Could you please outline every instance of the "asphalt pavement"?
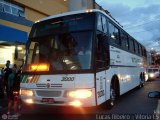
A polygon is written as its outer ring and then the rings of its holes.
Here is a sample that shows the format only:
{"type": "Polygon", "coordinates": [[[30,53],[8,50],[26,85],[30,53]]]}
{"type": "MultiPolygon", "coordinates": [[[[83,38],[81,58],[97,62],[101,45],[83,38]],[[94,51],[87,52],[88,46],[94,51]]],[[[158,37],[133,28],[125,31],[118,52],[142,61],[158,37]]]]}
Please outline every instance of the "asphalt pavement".
{"type": "Polygon", "coordinates": [[[6,96],[6,95],[2,98],[0,98],[0,115],[6,111],[7,109],[8,104],[8,100],[6,96]]]}

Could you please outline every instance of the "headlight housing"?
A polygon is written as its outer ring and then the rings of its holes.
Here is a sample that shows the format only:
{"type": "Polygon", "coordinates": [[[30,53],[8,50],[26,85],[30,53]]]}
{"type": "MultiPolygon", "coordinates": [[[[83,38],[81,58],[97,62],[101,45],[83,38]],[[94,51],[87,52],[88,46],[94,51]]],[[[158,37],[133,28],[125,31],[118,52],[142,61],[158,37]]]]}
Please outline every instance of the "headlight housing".
{"type": "Polygon", "coordinates": [[[22,89],[21,88],[20,93],[21,95],[26,96],[34,96],[34,94],[32,90],[22,89]]]}
{"type": "Polygon", "coordinates": [[[92,91],[88,89],[80,89],[78,90],[68,91],[67,94],[68,97],[73,98],[84,99],[88,98],[92,96],[92,91]]]}
{"type": "Polygon", "coordinates": [[[155,74],[151,73],[149,74],[152,79],[154,76],[154,75],[155,74]]]}

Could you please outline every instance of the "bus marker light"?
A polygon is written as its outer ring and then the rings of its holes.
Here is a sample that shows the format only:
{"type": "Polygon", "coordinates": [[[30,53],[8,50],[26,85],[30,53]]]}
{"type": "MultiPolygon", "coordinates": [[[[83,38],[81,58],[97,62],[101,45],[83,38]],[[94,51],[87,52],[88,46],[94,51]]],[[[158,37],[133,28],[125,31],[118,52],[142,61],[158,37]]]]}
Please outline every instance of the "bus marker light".
{"type": "Polygon", "coordinates": [[[87,8],[86,13],[93,12],[93,10],[92,9],[88,9],[87,8]]]}
{"type": "Polygon", "coordinates": [[[34,22],[36,23],[41,22],[39,21],[41,20],[37,20],[37,21],[34,22]]]}
{"type": "Polygon", "coordinates": [[[31,64],[29,67],[29,71],[49,71],[49,65],[47,64],[31,64]]]}

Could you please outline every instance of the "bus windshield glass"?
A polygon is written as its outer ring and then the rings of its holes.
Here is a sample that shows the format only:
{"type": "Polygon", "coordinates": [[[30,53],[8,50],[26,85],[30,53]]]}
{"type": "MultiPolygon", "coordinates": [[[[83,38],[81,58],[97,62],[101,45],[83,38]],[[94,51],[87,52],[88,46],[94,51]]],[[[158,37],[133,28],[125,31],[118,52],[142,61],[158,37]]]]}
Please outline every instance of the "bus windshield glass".
{"type": "Polygon", "coordinates": [[[50,69],[51,71],[62,70],[79,70],[90,69],[91,67],[91,60],[92,36],[92,32],[90,31],[85,31],[81,32],[76,32],[68,33],[53,35],[46,36],[38,38],[32,38],[31,41],[29,48],[27,59],[27,65],[35,64],[46,63],[50,64],[50,69]]]}
{"type": "Polygon", "coordinates": [[[29,66],[33,64],[48,63],[50,66],[50,71],[63,70],[82,70],[91,69],[91,60],[93,32],[94,21],[93,16],[94,18],[94,13],[84,13],[82,14],[72,15],[55,18],[54,18],[37,23],[33,25],[31,32],[29,36],[29,44],[30,44],[27,50],[27,52],[26,65],[25,70],[27,70],[29,66]]]}
{"type": "Polygon", "coordinates": [[[31,32],[29,36],[29,38],[38,37],[54,34],[58,34],[63,33],[75,31],[88,30],[92,30],[94,26],[94,20],[93,16],[94,18],[94,13],[84,13],[82,14],[72,15],[60,17],[47,20],[34,24],[32,28],[31,32]]]}

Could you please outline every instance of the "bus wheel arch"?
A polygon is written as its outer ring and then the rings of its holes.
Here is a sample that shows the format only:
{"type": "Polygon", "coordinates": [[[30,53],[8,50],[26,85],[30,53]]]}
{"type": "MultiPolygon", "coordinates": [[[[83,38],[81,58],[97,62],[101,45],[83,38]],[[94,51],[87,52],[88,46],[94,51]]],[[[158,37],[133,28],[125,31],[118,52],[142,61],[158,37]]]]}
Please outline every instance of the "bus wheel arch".
{"type": "Polygon", "coordinates": [[[112,80],[111,78],[110,89],[110,98],[107,105],[110,110],[113,106],[114,106],[117,99],[120,95],[120,90],[119,79],[117,75],[113,75],[112,80]]]}
{"type": "Polygon", "coordinates": [[[110,90],[113,89],[115,90],[116,94],[116,100],[120,95],[120,90],[119,79],[117,75],[113,75],[112,80],[111,78],[110,90]]]}

